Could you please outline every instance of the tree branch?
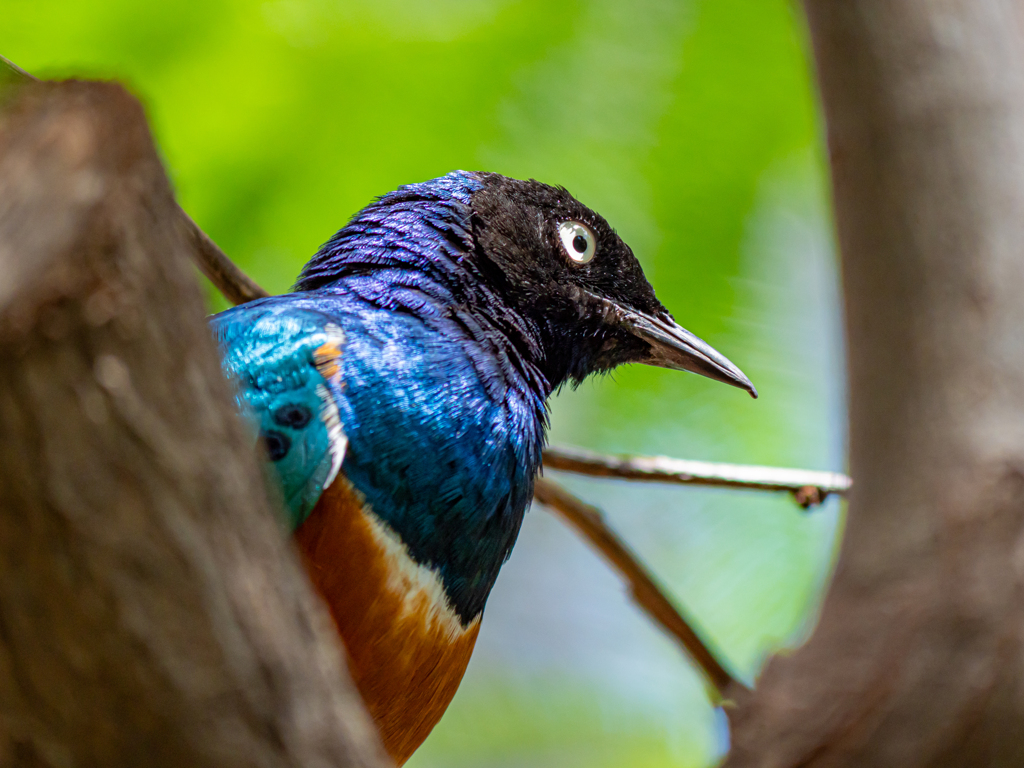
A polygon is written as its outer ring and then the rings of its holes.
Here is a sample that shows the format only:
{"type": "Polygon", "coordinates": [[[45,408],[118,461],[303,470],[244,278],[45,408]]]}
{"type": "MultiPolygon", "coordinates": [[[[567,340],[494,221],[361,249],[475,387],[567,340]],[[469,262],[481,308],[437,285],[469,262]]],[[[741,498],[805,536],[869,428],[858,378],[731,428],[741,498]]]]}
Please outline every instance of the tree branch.
{"type": "Polygon", "coordinates": [[[839,473],[746,465],[741,465],[685,460],[659,456],[635,456],[619,457],[600,454],[577,448],[561,446],[551,446],[544,451],[544,464],[546,468],[592,476],[621,478],[634,481],[657,482],[770,491],[786,491],[792,493],[803,507],[821,503],[830,493],[845,497],[852,484],[850,478],[839,473]]]}
{"type": "Polygon", "coordinates": [[[184,210],[179,208],[179,218],[183,229],[191,244],[197,266],[231,304],[237,305],[269,296],[267,292],[238,267],[192,219],[184,210]]]}
{"type": "Polygon", "coordinates": [[[19,67],[11,61],[0,55],[0,82],[9,78],[14,80],[33,81],[38,81],[35,77],[19,67]]]}
{"type": "Polygon", "coordinates": [[[239,419],[210,334],[175,203],[138,103],[115,84],[27,84],[0,116],[0,488],[0,764],[41,766],[345,766],[375,768],[386,765],[374,729],[346,672],[344,658],[331,621],[315,596],[273,513],[250,437],[239,419]]]}
{"type": "Polygon", "coordinates": [[[557,484],[544,478],[537,478],[534,493],[536,500],[554,511],[589,542],[628,583],[631,597],[647,614],[678,642],[683,649],[697,664],[708,680],[722,697],[729,686],[743,686],[720,663],[680,611],[675,607],[649,571],[628,547],[606,523],[599,509],[582,501],[557,484]]]}
{"type": "Polygon", "coordinates": [[[1024,7],[1002,0],[895,2],[891,0],[805,0],[826,124],[836,224],[842,264],[849,381],[850,467],[855,478],[838,565],[814,633],[802,649],[769,661],[754,692],[729,713],[733,724],[731,768],[945,768],[949,766],[1016,766],[1024,763],[1024,328],[1024,7]]]}

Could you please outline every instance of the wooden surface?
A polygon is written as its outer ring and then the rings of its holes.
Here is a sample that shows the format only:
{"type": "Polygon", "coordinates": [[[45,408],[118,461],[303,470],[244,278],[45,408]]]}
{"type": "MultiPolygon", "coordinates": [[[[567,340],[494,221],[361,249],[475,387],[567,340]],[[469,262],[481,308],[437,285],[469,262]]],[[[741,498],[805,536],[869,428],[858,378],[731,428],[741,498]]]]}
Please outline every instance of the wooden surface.
{"type": "Polygon", "coordinates": [[[71,83],[27,85],[0,118],[0,765],[70,766],[384,766],[375,733],[346,674],[344,660],[328,616],[312,593],[269,505],[250,436],[239,421],[204,319],[204,309],[176,206],[138,103],[116,85],[71,83]]]}
{"type": "Polygon", "coordinates": [[[813,638],[795,654],[771,660],[753,696],[737,695],[730,766],[901,766],[1018,766],[1024,764],[1024,378],[1024,11],[1020,4],[995,0],[807,0],[807,9],[826,120],[844,284],[849,364],[851,476],[855,477],[838,569],[813,638]]]}

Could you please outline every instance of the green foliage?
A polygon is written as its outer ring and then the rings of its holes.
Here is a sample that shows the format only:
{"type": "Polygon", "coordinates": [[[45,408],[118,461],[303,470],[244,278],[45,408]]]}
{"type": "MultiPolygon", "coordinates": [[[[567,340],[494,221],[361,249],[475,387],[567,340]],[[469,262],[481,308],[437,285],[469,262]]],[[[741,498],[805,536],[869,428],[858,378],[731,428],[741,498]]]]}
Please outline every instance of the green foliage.
{"type": "MultiPolygon", "coordinates": [[[[183,206],[265,288],[284,292],[307,257],[374,195],[457,168],[489,170],[561,184],[606,216],[633,247],[675,317],[738,363],[761,390],[760,401],[691,375],[633,367],[558,397],[553,408],[554,439],[605,450],[667,453],[685,457],[841,469],[844,427],[836,289],[816,109],[801,17],[788,0],[269,0],[89,1],[4,0],[2,54],[39,76],[113,77],[126,82],[144,100],[183,206]]],[[[550,518],[534,512],[488,610],[477,656],[453,708],[411,765],[701,765],[722,749],[721,724],[679,653],[627,604],[615,580],[550,518]]],[[[739,671],[751,679],[765,653],[806,633],[827,574],[838,517],[836,506],[804,516],[787,499],[574,480],[573,488],[602,506],[739,671]]]]}

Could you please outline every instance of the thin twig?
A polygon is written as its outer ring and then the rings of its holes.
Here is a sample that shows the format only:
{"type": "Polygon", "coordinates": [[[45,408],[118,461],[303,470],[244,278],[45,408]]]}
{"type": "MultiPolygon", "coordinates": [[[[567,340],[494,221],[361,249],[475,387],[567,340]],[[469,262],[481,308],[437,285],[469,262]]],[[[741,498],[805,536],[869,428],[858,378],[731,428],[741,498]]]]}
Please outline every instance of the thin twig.
{"type": "Polygon", "coordinates": [[[0,65],[10,71],[4,74],[12,74],[17,77],[35,81],[39,80],[0,54],[0,65]]]}
{"type": "Polygon", "coordinates": [[[672,603],[647,569],[607,524],[599,510],[579,499],[554,482],[544,478],[536,478],[534,495],[536,500],[556,512],[589,542],[628,583],[633,600],[657,623],[677,641],[688,655],[697,663],[708,679],[723,696],[729,685],[742,685],[719,662],[688,621],[672,603]]]}
{"type": "Polygon", "coordinates": [[[850,478],[840,473],[747,465],[741,465],[685,460],[659,456],[613,456],[595,453],[577,448],[551,446],[544,451],[544,467],[551,469],[601,477],[612,477],[638,481],[687,484],[772,491],[784,491],[792,493],[800,504],[805,507],[820,503],[830,494],[845,496],[853,483],[850,478]]]}
{"type": "Polygon", "coordinates": [[[236,305],[262,298],[269,297],[269,293],[256,283],[237,266],[200,228],[183,209],[179,207],[180,221],[198,256],[197,263],[204,275],[214,284],[227,300],[236,305]]]}

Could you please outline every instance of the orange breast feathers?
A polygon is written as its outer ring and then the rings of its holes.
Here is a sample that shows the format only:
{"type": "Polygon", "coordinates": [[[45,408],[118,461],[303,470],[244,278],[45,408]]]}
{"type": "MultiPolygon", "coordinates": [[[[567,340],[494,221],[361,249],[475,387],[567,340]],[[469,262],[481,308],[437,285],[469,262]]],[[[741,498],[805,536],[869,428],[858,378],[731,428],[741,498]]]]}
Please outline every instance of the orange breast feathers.
{"type": "Polygon", "coordinates": [[[342,475],[325,491],[310,516],[294,534],[303,555],[310,578],[328,604],[349,655],[350,667],[355,683],[379,729],[385,747],[398,766],[403,764],[432,730],[453,698],[470,658],[479,629],[479,616],[466,628],[448,603],[438,574],[412,560],[398,536],[364,506],[360,495],[342,475]]]}

